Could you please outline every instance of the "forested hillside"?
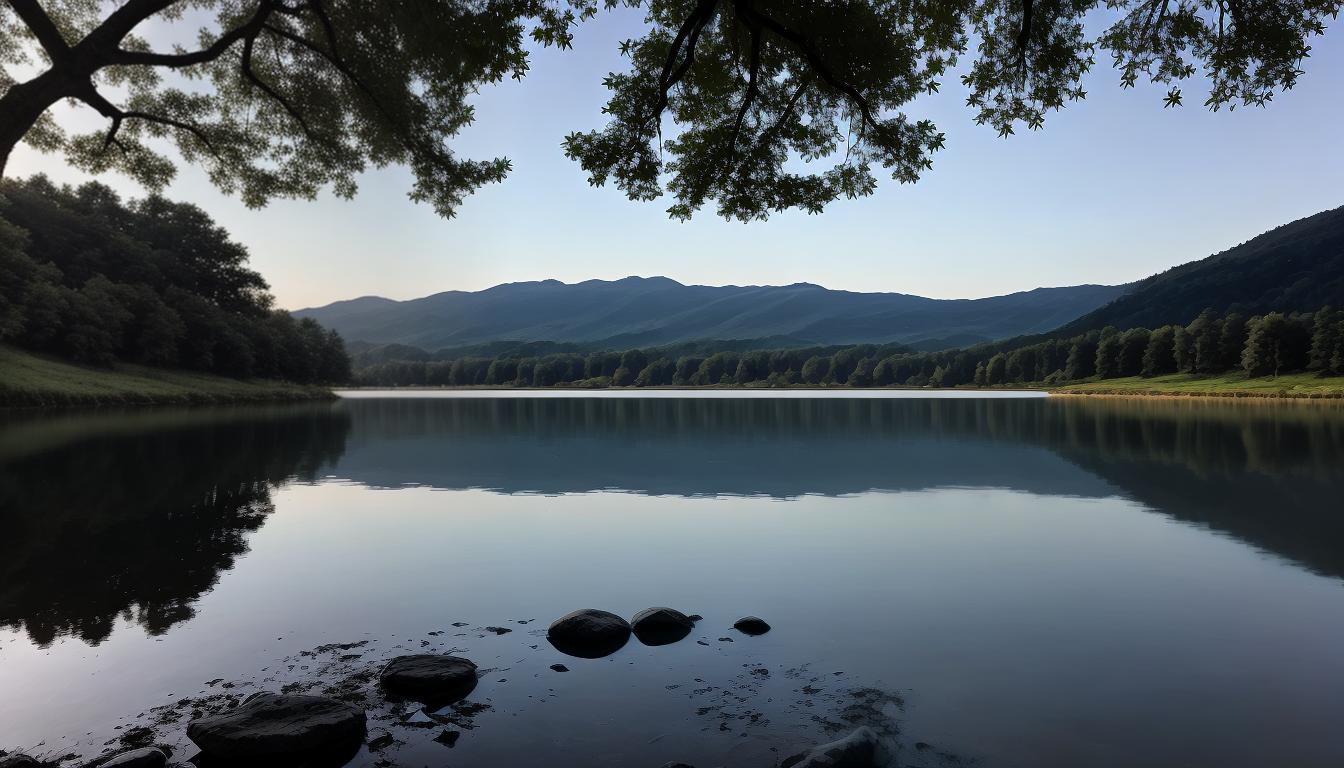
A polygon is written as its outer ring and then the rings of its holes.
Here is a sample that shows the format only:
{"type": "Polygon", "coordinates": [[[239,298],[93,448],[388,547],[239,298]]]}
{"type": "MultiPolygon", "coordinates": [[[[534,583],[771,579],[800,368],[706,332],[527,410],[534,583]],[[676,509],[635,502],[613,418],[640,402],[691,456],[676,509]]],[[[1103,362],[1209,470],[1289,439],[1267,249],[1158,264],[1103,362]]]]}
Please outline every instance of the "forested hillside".
{"type": "Polygon", "coordinates": [[[1173,268],[1140,281],[1116,300],[1067,324],[1056,335],[1066,336],[1109,326],[1154,328],[1168,324],[1188,324],[1206,308],[1249,316],[1269,312],[1309,312],[1326,305],[1344,303],[1344,206],[1286,224],[1218,254],[1173,268]]]}
{"type": "Polygon", "coordinates": [[[450,291],[404,302],[369,296],[296,312],[296,316],[313,318],[352,341],[415,346],[429,351],[502,341],[576,343],[590,350],[660,346],[707,339],[775,339],[775,348],[862,343],[899,343],[926,349],[942,349],[1051,330],[1120,296],[1124,287],[1091,285],[1038,289],[990,298],[941,300],[904,294],[839,291],[805,283],[782,286],[719,286],[685,285],[665,277],[630,277],[614,281],[592,280],[570,285],[554,280],[504,284],[478,292],[450,291]]]}
{"type": "Polygon", "coordinates": [[[337,383],[349,379],[350,365],[340,336],[310,320],[299,320],[273,307],[266,280],[247,266],[248,253],[198,207],[154,196],[124,202],[107,186],[91,182],[76,188],[55,185],[43,176],[0,182],[0,342],[80,363],[102,365],[120,361],[158,367],[188,369],[238,378],[268,378],[303,383],[337,383]]]}
{"type": "Polygon", "coordinates": [[[897,345],[763,350],[718,349],[698,345],[586,353],[562,352],[533,356],[515,348],[493,357],[462,356],[455,359],[382,361],[358,368],[354,380],[364,386],[519,386],[523,387],[770,386],[995,386],[1021,384],[1061,385],[1074,382],[1186,374],[1205,376],[1233,373],[1246,378],[1271,377],[1309,371],[1324,377],[1344,375],[1344,312],[1326,307],[1312,313],[1272,313],[1248,318],[1242,314],[1204,311],[1189,324],[1119,330],[1111,327],[1062,338],[978,346],[967,349],[921,352],[897,345]]]}

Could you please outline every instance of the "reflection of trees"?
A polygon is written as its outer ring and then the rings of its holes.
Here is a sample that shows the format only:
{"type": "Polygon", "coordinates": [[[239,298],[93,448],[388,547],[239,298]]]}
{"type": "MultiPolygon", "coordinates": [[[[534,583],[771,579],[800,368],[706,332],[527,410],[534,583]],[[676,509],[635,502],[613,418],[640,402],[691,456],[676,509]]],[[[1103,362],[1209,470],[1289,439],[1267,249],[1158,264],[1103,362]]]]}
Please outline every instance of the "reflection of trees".
{"type": "Polygon", "coordinates": [[[1332,405],[1198,402],[1174,403],[1107,401],[1096,403],[1069,403],[1063,417],[1067,437],[1050,446],[1054,451],[1123,490],[1130,497],[1181,520],[1210,527],[1326,575],[1344,578],[1344,508],[1338,501],[1344,497],[1344,409],[1332,405]]]}
{"type": "Polygon", "coordinates": [[[1051,495],[1098,495],[1120,492],[1180,520],[1203,524],[1326,573],[1344,577],[1344,511],[1344,406],[1320,403],[1054,398],[999,400],[928,400],[521,399],[354,401],[346,404],[354,418],[349,452],[338,472],[367,485],[425,484],[448,488],[481,487],[510,492],[570,492],[612,488],[660,494],[761,494],[785,497],[808,493],[841,494],[876,489],[914,489],[950,485],[998,486],[1051,495]]]}
{"type": "Polygon", "coordinates": [[[0,469],[0,536],[6,543],[0,562],[0,624],[24,628],[36,643],[46,644],[67,633],[97,644],[109,635],[118,614],[156,635],[193,615],[192,605],[247,548],[247,534],[259,528],[272,510],[271,489],[291,478],[314,480],[319,469],[339,459],[349,427],[348,417],[326,405],[222,410],[203,417],[200,412],[148,412],[97,420],[98,435],[7,460],[0,469]]]}
{"type": "Polygon", "coordinates": [[[613,488],[661,495],[760,494],[782,497],[960,485],[1007,487],[1039,494],[1096,496],[1120,492],[1177,519],[1208,526],[1329,575],[1344,576],[1344,513],[1344,408],[1322,405],[1120,400],[756,400],[514,399],[348,401],[338,406],[138,412],[116,416],[44,417],[0,428],[0,625],[23,627],[38,644],[69,634],[96,643],[106,638],[119,615],[157,634],[192,615],[193,604],[247,548],[247,537],[272,512],[271,489],[291,478],[311,481],[322,469],[370,485],[422,484],[446,488],[491,488],[508,492],[566,492],[613,488]]]}

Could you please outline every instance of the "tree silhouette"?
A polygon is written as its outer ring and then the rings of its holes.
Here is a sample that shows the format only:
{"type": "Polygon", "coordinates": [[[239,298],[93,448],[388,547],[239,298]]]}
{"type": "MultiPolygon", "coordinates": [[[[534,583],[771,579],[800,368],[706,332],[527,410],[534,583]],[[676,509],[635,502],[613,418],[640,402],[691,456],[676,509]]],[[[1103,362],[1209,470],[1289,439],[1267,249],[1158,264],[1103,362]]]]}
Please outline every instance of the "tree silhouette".
{"type": "Polygon", "coordinates": [[[528,67],[524,44],[528,21],[537,40],[567,46],[576,11],[568,5],[536,0],[422,2],[407,0],[371,3],[348,0],[122,0],[113,6],[69,0],[8,0],[0,12],[0,175],[18,141],[65,155],[72,164],[94,173],[116,169],[157,190],[174,176],[174,163],[146,140],[169,138],[186,162],[202,164],[214,183],[256,207],[275,197],[310,198],[327,185],[347,198],[355,193],[355,177],[369,165],[405,164],[416,177],[411,198],[430,203],[442,214],[451,216],[465,194],[484,184],[502,179],[510,166],[507,160],[470,161],[457,158],[445,143],[473,119],[467,99],[479,85],[522,75],[528,67]],[[215,16],[192,49],[154,50],[141,32],[151,23],[185,26],[189,4],[215,16]],[[64,99],[79,103],[108,120],[103,130],[70,135],[49,115],[51,107],[64,99]],[[19,83],[17,76],[35,66],[39,74],[19,83]]]}
{"type": "Polygon", "coordinates": [[[633,200],[652,200],[667,190],[674,199],[668,213],[684,220],[713,200],[721,217],[748,221],[793,207],[813,214],[835,199],[870,195],[876,187],[876,167],[902,183],[917,181],[945,140],[932,122],[902,112],[921,96],[937,93],[964,57],[970,61],[959,73],[977,120],[1006,137],[1020,127],[1040,129],[1048,113],[1085,96],[1082,81],[1100,49],[1109,53],[1127,88],[1142,78],[1169,86],[1166,106],[1182,104],[1181,82],[1202,70],[1210,85],[1205,105],[1212,109],[1267,103],[1276,91],[1294,86],[1313,36],[1339,11],[1339,0],[1202,0],[1183,4],[1162,0],[1106,0],[1114,22],[1098,35],[1089,32],[1084,19],[1102,6],[1101,0],[955,0],[937,3],[861,1],[798,4],[784,0],[647,0],[648,33],[621,45],[631,67],[607,77],[609,122],[603,129],[569,134],[564,147],[598,185],[613,182],[633,200]],[[799,169],[796,159],[818,162],[819,170],[799,169]]]}
{"type": "Polygon", "coordinates": [[[900,182],[916,182],[945,140],[933,123],[902,111],[958,73],[977,121],[1006,136],[1020,127],[1041,128],[1048,113],[1086,95],[1081,83],[1100,49],[1110,53],[1125,88],[1143,78],[1168,86],[1167,107],[1183,103],[1181,83],[1201,70],[1209,83],[1208,108],[1261,105],[1295,84],[1314,37],[1339,10],[1339,0],[1105,0],[1113,24],[1092,32],[1085,22],[1102,0],[966,0],[896,3],[867,0],[803,4],[776,0],[402,0],[122,0],[112,5],[74,0],[7,0],[0,13],[0,175],[16,143],[62,153],[74,165],[96,173],[117,168],[154,189],[168,183],[176,166],[148,141],[170,139],[186,162],[202,164],[214,183],[257,207],[273,197],[313,197],[322,187],[353,196],[358,173],[371,165],[405,164],[416,178],[411,196],[450,216],[472,189],[504,178],[508,160],[462,161],[446,145],[474,117],[467,99],[478,87],[527,72],[526,37],[567,48],[575,22],[620,5],[645,8],[648,32],[620,45],[631,67],[608,77],[607,127],[568,135],[564,147],[598,185],[612,181],[632,199],[649,200],[671,191],[671,216],[688,218],[712,200],[724,218],[753,220],[790,207],[817,213],[837,198],[872,194],[878,167],[900,182]],[[188,9],[214,17],[193,47],[155,51],[141,32],[147,24],[185,25],[188,9]],[[104,129],[70,135],[48,111],[62,99],[82,104],[107,120],[104,129]],[[792,160],[818,161],[821,170],[799,170],[792,160]]]}

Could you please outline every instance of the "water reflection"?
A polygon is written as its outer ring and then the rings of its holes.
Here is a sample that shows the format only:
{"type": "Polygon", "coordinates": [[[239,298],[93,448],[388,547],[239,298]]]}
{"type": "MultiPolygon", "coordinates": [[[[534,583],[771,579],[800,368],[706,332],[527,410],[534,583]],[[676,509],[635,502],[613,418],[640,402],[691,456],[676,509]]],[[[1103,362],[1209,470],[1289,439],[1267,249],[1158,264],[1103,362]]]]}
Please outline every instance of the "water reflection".
{"type": "Polygon", "coordinates": [[[661,400],[559,399],[423,400],[351,400],[338,405],[150,412],[24,418],[0,427],[0,534],[6,543],[0,563],[0,624],[22,628],[40,645],[67,634],[98,644],[122,615],[157,635],[192,615],[192,605],[247,548],[247,538],[272,512],[271,489],[289,480],[314,481],[322,472],[372,487],[484,488],[506,493],[564,493],[611,489],[658,495],[762,495],[776,498],[945,487],[997,487],[1050,496],[1128,496],[1174,518],[1210,527],[1326,575],[1344,577],[1344,515],[1338,502],[1344,487],[1344,409],[1316,404],[1051,400],[661,400]]]}
{"type": "Polygon", "coordinates": [[[247,535],[261,526],[272,511],[271,489],[291,479],[311,480],[340,457],[350,424],[348,414],[321,406],[64,415],[54,419],[24,418],[8,422],[0,436],[0,505],[4,556],[0,558],[0,625],[24,629],[34,643],[45,645],[67,634],[95,645],[108,637],[118,615],[157,635],[194,615],[192,605],[245,550],[247,535]]]}
{"type": "Polygon", "coordinates": [[[662,495],[842,495],[874,490],[915,490],[938,487],[998,487],[1051,496],[1127,496],[1181,520],[1209,526],[1330,576],[1344,576],[1344,513],[1339,504],[1344,483],[1344,409],[1330,404],[1053,398],[1048,400],[368,400],[345,403],[354,423],[347,454],[337,471],[353,481],[377,487],[424,485],[450,489],[485,488],[505,492],[560,493],[615,489],[662,495]]]}

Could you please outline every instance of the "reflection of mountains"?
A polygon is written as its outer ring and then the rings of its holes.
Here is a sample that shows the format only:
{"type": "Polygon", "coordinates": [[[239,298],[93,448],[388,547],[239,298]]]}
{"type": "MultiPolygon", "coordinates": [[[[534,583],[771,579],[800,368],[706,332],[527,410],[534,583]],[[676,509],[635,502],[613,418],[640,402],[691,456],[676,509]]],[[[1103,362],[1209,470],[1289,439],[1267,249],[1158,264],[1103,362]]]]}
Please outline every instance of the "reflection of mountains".
{"type": "Polygon", "coordinates": [[[612,400],[608,399],[458,400],[363,400],[343,402],[354,427],[337,475],[375,487],[483,488],[505,492],[556,493],[616,489],[663,495],[759,494],[779,497],[957,486],[1002,487],[1043,495],[1128,496],[1182,520],[1204,524],[1327,573],[1344,576],[1344,516],[1338,504],[1344,484],[1344,409],[1318,404],[1052,399],[1044,400],[612,400]]]}
{"type": "Polygon", "coordinates": [[[291,477],[313,478],[320,467],[339,458],[349,427],[348,417],[326,406],[141,412],[116,416],[79,414],[5,426],[0,475],[0,538],[7,542],[0,558],[0,626],[23,627],[39,645],[69,633],[94,644],[106,638],[119,614],[158,634],[193,615],[192,605],[246,549],[246,535],[261,526],[272,507],[271,488],[291,477]],[[13,450],[17,441],[31,443],[40,435],[58,444],[27,452],[13,450]],[[62,433],[72,437],[63,444],[49,438],[62,433]]]}
{"type": "Polygon", "coordinates": [[[982,424],[991,428],[1006,414],[1031,409],[1030,401],[748,400],[483,399],[479,400],[359,400],[342,403],[353,416],[353,432],[336,474],[377,488],[422,485],[451,489],[482,488],[504,492],[561,493],[619,489],[659,495],[838,495],[875,489],[904,490],[943,486],[1014,487],[1041,493],[1104,496],[1114,491],[1044,450],[1027,444],[1012,450],[977,437],[982,424]]]}
{"type": "Polygon", "coordinates": [[[1000,487],[1044,495],[1128,496],[1177,519],[1203,524],[1332,576],[1344,576],[1344,410],[1320,405],[1043,400],[360,400],[331,405],[39,416],[0,425],[0,624],[21,628],[42,645],[66,634],[99,643],[122,614],[156,634],[191,616],[194,603],[246,549],[248,536],[272,512],[271,490],[290,478],[313,480],[322,471],[378,488],[412,485],[546,493],[617,489],[664,495],[757,494],[777,497],[955,486],[1000,487]]]}

